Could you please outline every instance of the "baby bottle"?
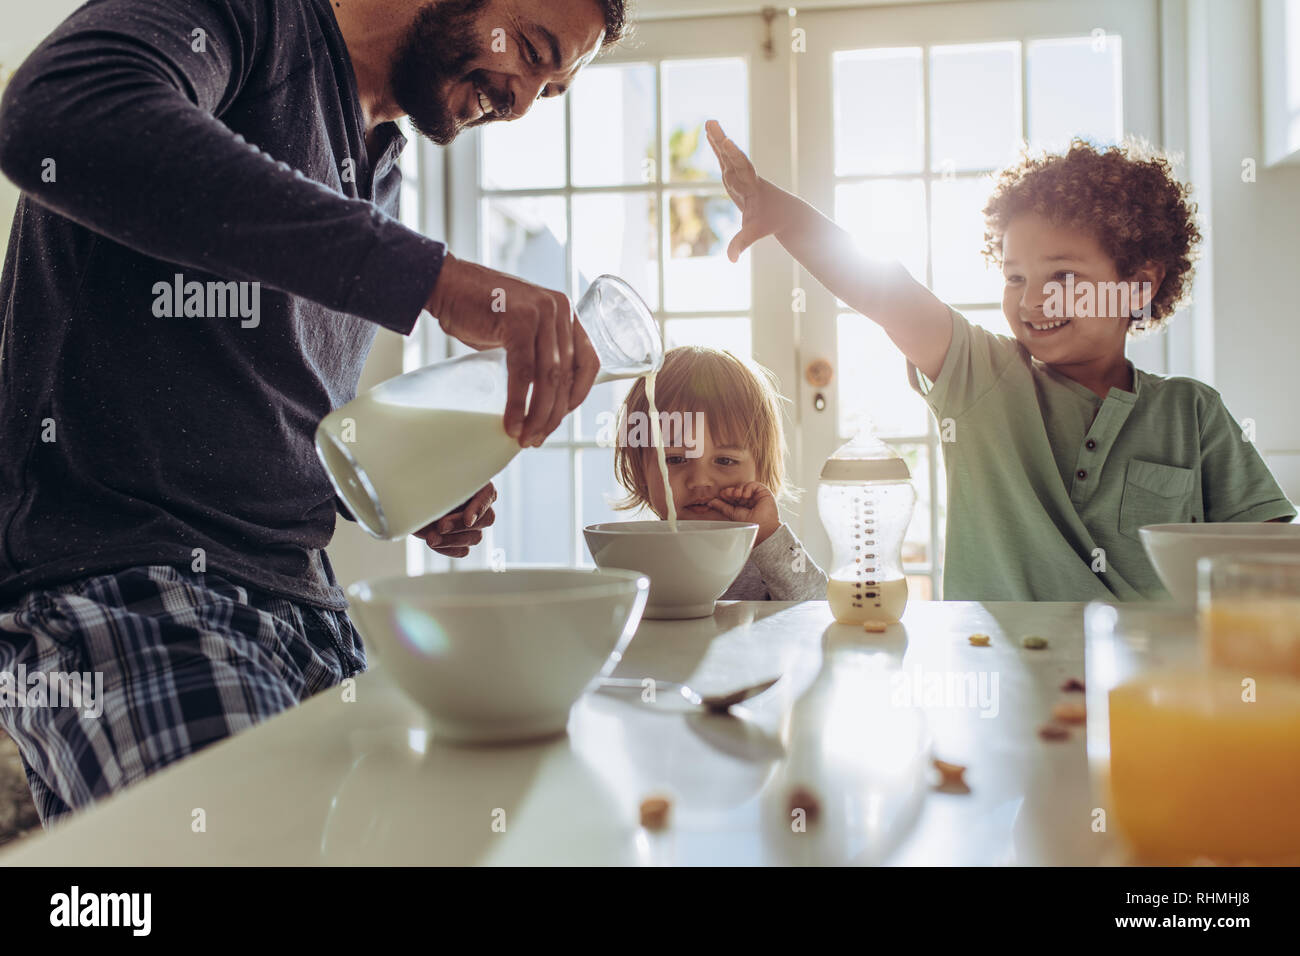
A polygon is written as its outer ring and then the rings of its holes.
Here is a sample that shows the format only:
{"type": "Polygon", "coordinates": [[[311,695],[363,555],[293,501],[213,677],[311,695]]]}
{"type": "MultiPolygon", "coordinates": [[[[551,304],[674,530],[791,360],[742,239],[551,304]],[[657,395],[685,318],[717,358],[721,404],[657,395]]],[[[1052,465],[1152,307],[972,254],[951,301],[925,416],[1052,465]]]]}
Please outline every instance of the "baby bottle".
{"type": "Polygon", "coordinates": [[[901,550],[917,496],[906,463],[888,446],[872,436],[860,434],[835,452],[824,464],[818,488],[818,509],[833,548],[832,570],[828,586],[828,601],[836,620],[842,623],[897,622],[903,614],[907,598],[907,584],[902,568],[901,550]]]}
{"type": "MultiPolygon", "coordinates": [[[[503,429],[508,377],[505,349],[495,348],[443,361],[383,382],[327,415],[318,426],[315,439],[317,452],[337,492],[365,532],[384,540],[396,540],[417,530],[462,504],[508,465],[521,448],[503,429]]],[[[653,314],[632,288],[616,276],[602,275],[593,282],[576,307],[577,316],[601,362],[596,384],[614,379],[637,377],[657,370],[663,362],[663,342],[653,314]]]]}

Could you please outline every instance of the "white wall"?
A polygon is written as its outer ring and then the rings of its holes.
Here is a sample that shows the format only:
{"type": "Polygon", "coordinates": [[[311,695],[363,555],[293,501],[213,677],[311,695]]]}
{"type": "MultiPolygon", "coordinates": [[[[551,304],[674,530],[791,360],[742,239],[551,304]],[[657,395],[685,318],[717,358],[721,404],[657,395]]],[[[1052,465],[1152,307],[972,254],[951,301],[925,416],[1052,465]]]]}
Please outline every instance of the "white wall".
{"type": "Polygon", "coordinates": [[[1188,124],[1191,174],[1210,237],[1197,291],[1201,341],[1212,345],[1211,354],[1198,356],[1197,366],[1220,392],[1234,417],[1256,421],[1256,444],[1294,502],[1300,499],[1300,389],[1297,361],[1300,356],[1300,310],[1296,284],[1300,262],[1300,166],[1264,167],[1261,113],[1260,23],[1257,3],[1187,0],[1188,124]],[[1243,181],[1243,163],[1253,159],[1255,182],[1243,181]]]}

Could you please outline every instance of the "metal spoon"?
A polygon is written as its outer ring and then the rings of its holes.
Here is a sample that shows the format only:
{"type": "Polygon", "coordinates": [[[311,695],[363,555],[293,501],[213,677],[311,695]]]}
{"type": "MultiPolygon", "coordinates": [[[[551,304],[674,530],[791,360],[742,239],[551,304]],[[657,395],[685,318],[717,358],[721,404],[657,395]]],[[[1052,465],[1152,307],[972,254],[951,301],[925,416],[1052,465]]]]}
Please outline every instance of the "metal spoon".
{"type": "MultiPolygon", "coordinates": [[[[655,690],[676,690],[686,702],[715,713],[724,713],[733,706],[763,693],[779,681],[780,676],[725,694],[703,696],[685,684],[668,681],[655,680],[655,690]]],[[[600,682],[601,688],[642,690],[645,686],[644,679],[624,678],[602,678],[600,682]]]]}

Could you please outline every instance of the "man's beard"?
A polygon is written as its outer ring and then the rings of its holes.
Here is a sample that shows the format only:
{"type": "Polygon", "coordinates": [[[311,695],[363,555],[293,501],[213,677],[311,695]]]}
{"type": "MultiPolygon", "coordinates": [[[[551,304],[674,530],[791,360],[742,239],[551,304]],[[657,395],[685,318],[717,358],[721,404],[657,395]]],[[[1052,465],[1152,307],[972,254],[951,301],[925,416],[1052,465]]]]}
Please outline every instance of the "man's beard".
{"type": "Polygon", "coordinates": [[[401,43],[391,71],[390,82],[395,101],[419,132],[439,145],[446,145],[452,142],[460,130],[460,124],[447,105],[447,96],[453,85],[466,80],[465,69],[483,52],[477,27],[477,16],[486,5],[488,0],[440,0],[430,3],[419,11],[401,43]]]}

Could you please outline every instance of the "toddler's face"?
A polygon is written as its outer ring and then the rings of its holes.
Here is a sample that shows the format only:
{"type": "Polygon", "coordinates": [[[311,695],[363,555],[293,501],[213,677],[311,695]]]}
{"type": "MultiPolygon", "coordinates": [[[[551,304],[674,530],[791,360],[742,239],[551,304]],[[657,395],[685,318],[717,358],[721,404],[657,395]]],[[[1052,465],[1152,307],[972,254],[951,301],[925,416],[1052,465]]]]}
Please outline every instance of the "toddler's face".
{"type": "Polygon", "coordinates": [[[1015,337],[1038,359],[1050,365],[1068,365],[1122,356],[1131,314],[1144,308],[1155,290],[1148,285],[1144,293],[1142,283],[1155,277],[1145,270],[1133,277],[1119,277],[1114,263],[1093,236],[1075,229],[1054,225],[1038,214],[1025,213],[1012,220],[1003,236],[1004,314],[1015,337]]]}
{"type": "MultiPolygon", "coordinates": [[[[715,445],[706,422],[700,428],[692,454],[700,452],[697,457],[688,457],[686,447],[666,447],[666,460],[678,518],[689,520],[731,520],[726,516],[706,504],[724,488],[758,479],[755,456],[746,448],[715,445]]],[[[641,451],[652,510],[661,518],[667,518],[666,496],[654,449],[646,448],[641,451]]]]}

